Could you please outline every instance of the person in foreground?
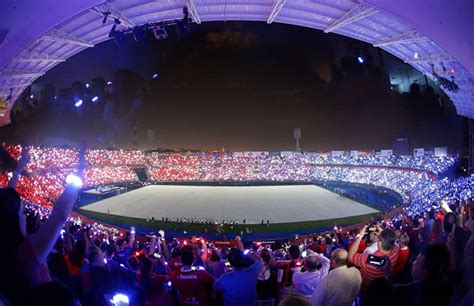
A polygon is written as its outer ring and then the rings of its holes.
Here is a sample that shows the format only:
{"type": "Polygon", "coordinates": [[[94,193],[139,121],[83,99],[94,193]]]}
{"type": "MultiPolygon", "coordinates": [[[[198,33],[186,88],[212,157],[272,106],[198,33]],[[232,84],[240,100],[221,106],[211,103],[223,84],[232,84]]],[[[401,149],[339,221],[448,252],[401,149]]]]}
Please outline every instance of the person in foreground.
{"type": "Polygon", "coordinates": [[[222,275],[216,282],[215,287],[217,292],[223,292],[224,306],[251,306],[255,305],[257,296],[256,289],[258,276],[261,269],[262,261],[260,257],[257,253],[251,252],[247,256],[254,261],[250,266],[246,267],[245,257],[242,251],[242,244],[238,238],[240,248],[231,248],[229,255],[229,263],[232,265],[233,271],[222,275]]]}
{"type": "MultiPolygon", "coordinates": [[[[51,251],[70,212],[74,205],[80,189],[76,178],[76,184],[67,184],[65,190],[56,202],[49,217],[36,233],[28,235],[26,229],[26,220],[20,196],[15,189],[19,174],[25,166],[27,161],[27,153],[23,153],[20,163],[6,189],[0,189],[0,229],[2,233],[8,233],[5,237],[8,248],[0,253],[0,292],[14,305],[21,305],[25,303],[25,292],[44,283],[49,283],[51,279],[46,264],[47,257],[51,251]]],[[[84,150],[82,150],[79,159],[76,176],[81,177],[85,163],[84,150]]]]}
{"type": "Polygon", "coordinates": [[[343,249],[335,249],[331,255],[330,264],[332,269],[326,277],[321,280],[312,296],[311,296],[310,301],[313,306],[327,306],[331,305],[346,306],[350,306],[355,299],[360,289],[362,281],[361,275],[358,269],[354,267],[349,268],[347,267],[348,255],[347,251],[343,249]]]}

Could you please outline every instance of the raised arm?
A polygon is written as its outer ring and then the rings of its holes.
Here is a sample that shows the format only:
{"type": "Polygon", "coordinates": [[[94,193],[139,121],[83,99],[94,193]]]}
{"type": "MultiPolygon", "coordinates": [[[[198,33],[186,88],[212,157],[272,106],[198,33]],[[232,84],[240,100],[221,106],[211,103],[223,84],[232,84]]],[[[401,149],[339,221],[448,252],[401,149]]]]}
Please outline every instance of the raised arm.
{"type": "MultiPolygon", "coordinates": [[[[69,214],[72,210],[75,203],[81,187],[77,179],[76,181],[68,183],[64,191],[55,203],[50,216],[37,232],[29,237],[34,252],[39,262],[43,263],[52,249],[69,214]]],[[[85,161],[84,150],[81,148],[79,159],[78,169],[76,176],[81,177],[84,169],[85,161]]]]}
{"type": "Polygon", "coordinates": [[[24,148],[23,146],[22,152],[21,159],[16,169],[13,171],[12,176],[8,183],[7,188],[16,188],[18,181],[20,175],[29,161],[29,153],[25,146],[24,148]]]}
{"type": "Polygon", "coordinates": [[[129,237],[128,246],[133,249],[134,244],[135,240],[135,228],[136,227],[132,226],[130,228],[130,233],[129,237]]]}
{"type": "Polygon", "coordinates": [[[319,262],[322,266],[320,270],[319,270],[322,276],[324,276],[328,274],[330,267],[330,259],[329,259],[322,254],[315,253],[317,257],[319,262]]]}
{"type": "Polygon", "coordinates": [[[206,242],[203,237],[200,237],[200,239],[202,247],[203,252],[201,256],[201,258],[204,264],[205,263],[206,263],[208,256],[208,248],[206,242]]]}
{"type": "Polygon", "coordinates": [[[237,242],[237,246],[242,252],[244,249],[244,247],[242,242],[240,236],[236,236],[235,239],[235,241],[237,242]]]}
{"type": "Polygon", "coordinates": [[[153,236],[151,240],[150,247],[148,253],[147,252],[147,257],[150,256],[152,256],[155,252],[157,240],[157,237],[155,236],[153,236]]]}
{"type": "Polygon", "coordinates": [[[367,225],[362,228],[357,236],[356,240],[354,241],[349,250],[348,255],[349,260],[352,261],[352,257],[356,254],[359,247],[361,241],[364,235],[367,230],[368,226],[367,225]]]}

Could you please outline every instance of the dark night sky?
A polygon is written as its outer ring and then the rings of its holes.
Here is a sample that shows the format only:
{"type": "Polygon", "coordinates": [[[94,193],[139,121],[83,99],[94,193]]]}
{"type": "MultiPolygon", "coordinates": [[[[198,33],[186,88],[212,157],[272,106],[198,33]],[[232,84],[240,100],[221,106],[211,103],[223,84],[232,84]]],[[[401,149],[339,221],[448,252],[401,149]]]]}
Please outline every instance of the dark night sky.
{"type": "MultiPolygon", "coordinates": [[[[193,25],[192,32],[184,37],[178,37],[173,29],[168,29],[170,35],[166,40],[135,43],[119,47],[110,40],[75,56],[51,70],[36,82],[40,84],[53,83],[57,88],[68,87],[76,80],[88,81],[99,74],[110,80],[117,69],[128,68],[150,80],[152,73],[159,73],[159,79],[151,81],[151,91],[141,115],[140,129],[143,135],[147,129],[154,129],[156,134],[156,147],[201,149],[208,150],[224,148],[232,150],[289,150],[294,149],[293,128],[302,127],[302,148],[306,150],[355,149],[374,149],[389,148],[392,139],[408,136],[416,145],[435,146],[449,144],[458,145],[464,141],[463,120],[455,116],[428,116],[422,111],[407,104],[401,95],[390,91],[386,78],[375,80],[365,73],[331,83],[331,65],[340,63],[341,57],[350,53],[350,46],[354,40],[337,35],[300,27],[259,23],[222,22],[193,25]]],[[[378,50],[368,46],[374,63],[378,63],[378,50]]]]}

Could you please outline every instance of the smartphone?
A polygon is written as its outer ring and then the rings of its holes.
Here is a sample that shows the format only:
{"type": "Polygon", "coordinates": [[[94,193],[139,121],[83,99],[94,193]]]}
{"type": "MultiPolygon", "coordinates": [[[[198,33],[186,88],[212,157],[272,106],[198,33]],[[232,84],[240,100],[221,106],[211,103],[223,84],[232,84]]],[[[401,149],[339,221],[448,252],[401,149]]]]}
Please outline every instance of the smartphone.
{"type": "Polygon", "coordinates": [[[154,253],[154,257],[160,259],[161,257],[161,255],[157,253],[154,253]]]}

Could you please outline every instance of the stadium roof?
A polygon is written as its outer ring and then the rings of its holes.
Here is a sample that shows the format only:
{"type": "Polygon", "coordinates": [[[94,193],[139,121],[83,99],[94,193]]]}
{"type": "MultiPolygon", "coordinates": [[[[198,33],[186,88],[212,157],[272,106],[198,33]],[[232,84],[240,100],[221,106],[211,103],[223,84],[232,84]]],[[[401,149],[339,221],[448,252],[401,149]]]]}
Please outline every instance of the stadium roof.
{"type": "Polygon", "coordinates": [[[193,23],[228,20],[259,21],[270,23],[283,23],[307,27],[348,36],[377,46],[395,55],[433,79],[431,64],[435,65],[436,73],[450,81],[453,74],[460,90],[455,93],[442,88],[454,103],[459,115],[474,118],[474,58],[473,53],[474,1],[468,0],[447,1],[443,0],[365,0],[361,1],[345,0],[113,0],[106,1],[90,0],[73,1],[57,0],[28,1],[24,0],[13,0],[0,2],[0,10],[3,14],[0,23],[0,100],[10,97],[5,110],[0,109],[0,126],[9,123],[9,112],[14,102],[24,89],[50,69],[77,53],[109,39],[108,34],[116,16],[123,22],[118,29],[154,22],[177,20],[183,17],[183,6],[188,6],[193,23]],[[111,11],[106,24],[102,23],[104,11],[111,11]]]}

